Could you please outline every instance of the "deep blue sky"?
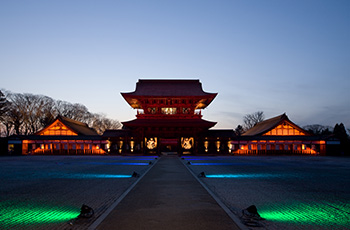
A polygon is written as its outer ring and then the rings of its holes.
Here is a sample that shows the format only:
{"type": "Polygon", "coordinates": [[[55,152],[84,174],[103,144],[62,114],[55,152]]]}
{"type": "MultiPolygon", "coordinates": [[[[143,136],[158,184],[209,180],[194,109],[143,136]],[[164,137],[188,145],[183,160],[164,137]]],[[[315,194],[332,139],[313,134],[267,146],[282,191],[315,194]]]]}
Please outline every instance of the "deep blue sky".
{"type": "Polygon", "coordinates": [[[109,117],[123,121],[134,119],[136,113],[121,97],[120,92],[134,91],[137,79],[200,79],[206,92],[218,92],[217,97],[208,108],[203,111],[204,119],[218,122],[216,128],[234,128],[241,123],[244,115],[258,111],[264,111],[266,119],[286,112],[292,121],[302,126],[310,124],[334,125],[341,122],[350,129],[350,1],[332,0],[278,0],[206,1],[202,0],[116,1],[62,0],[58,1],[36,0],[27,1],[1,0],[0,5],[0,87],[14,92],[40,94],[67,101],[86,105],[91,112],[104,113],[109,117]]]}

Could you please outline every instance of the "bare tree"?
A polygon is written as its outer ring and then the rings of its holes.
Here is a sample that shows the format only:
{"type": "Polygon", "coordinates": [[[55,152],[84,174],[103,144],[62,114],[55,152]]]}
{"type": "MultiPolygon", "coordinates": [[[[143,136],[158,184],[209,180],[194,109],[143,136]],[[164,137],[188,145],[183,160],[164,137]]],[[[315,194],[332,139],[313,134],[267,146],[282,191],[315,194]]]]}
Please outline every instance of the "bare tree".
{"type": "Polygon", "coordinates": [[[93,122],[91,126],[97,133],[101,135],[103,134],[105,130],[110,129],[120,129],[121,127],[121,125],[119,121],[108,118],[103,114],[93,114],[93,122]]]}
{"type": "Polygon", "coordinates": [[[28,113],[26,104],[26,100],[23,94],[13,93],[11,93],[7,95],[10,105],[8,111],[7,121],[8,123],[13,125],[13,127],[15,134],[19,135],[26,134],[25,127],[24,129],[23,125],[26,121],[29,118],[27,117],[28,113]]]}
{"type": "Polygon", "coordinates": [[[328,126],[324,126],[319,124],[315,124],[311,125],[307,125],[302,128],[315,135],[331,134],[333,132],[329,131],[332,130],[332,127],[328,126]]]}
{"type": "Polygon", "coordinates": [[[9,119],[10,117],[9,111],[10,103],[7,99],[5,95],[1,90],[0,93],[0,122],[1,126],[0,127],[1,131],[0,136],[9,136],[12,132],[12,128],[13,126],[9,119]]]}
{"type": "Polygon", "coordinates": [[[6,112],[7,108],[6,107],[8,106],[8,102],[5,96],[1,90],[0,91],[0,121],[2,117],[2,115],[6,112]]]}
{"type": "Polygon", "coordinates": [[[258,111],[251,114],[246,114],[243,118],[244,125],[244,129],[247,130],[253,127],[258,123],[264,120],[265,119],[264,112],[262,111],[258,111]]]}
{"type": "Polygon", "coordinates": [[[24,97],[26,101],[27,116],[24,124],[26,128],[26,134],[30,133],[34,133],[38,131],[47,125],[47,121],[51,119],[52,119],[52,117],[51,112],[53,103],[53,99],[49,97],[41,95],[25,94],[23,94],[24,97]]]}
{"type": "Polygon", "coordinates": [[[116,120],[110,119],[101,114],[94,114],[88,111],[87,107],[78,103],[73,104],[65,101],[55,100],[49,97],[41,95],[12,93],[10,92],[6,92],[6,97],[0,90],[0,111],[1,135],[8,136],[13,134],[22,135],[26,135],[35,133],[49,124],[53,121],[53,119],[59,115],[85,123],[96,130],[100,135],[107,129],[117,129],[121,127],[121,124],[116,120]]]}
{"type": "Polygon", "coordinates": [[[235,130],[235,133],[237,136],[241,136],[244,132],[244,130],[242,126],[240,125],[238,125],[235,130]]]}
{"type": "Polygon", "coordinates": [[[81,104],[77,103],[73,104],[65,101],[60,101],[60,100],[55,102],[55,110],[56,115],[59,115],[88,124],[91,123],[92,115],[88,110],[87,107],[81,104]]]}

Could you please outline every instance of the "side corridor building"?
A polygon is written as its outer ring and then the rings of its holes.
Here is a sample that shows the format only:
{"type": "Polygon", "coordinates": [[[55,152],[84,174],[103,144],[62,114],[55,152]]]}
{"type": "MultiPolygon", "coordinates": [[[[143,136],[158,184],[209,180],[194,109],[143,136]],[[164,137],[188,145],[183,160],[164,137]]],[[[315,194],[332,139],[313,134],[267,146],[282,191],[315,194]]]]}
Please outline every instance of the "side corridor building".
{"type": "Polygon", "coordinates": [[[203,91],[202,86],[199,80],[138,80],[135,91],[120,94],[136,112],[136,118],[129,121],[122,122],[123,128],[119,130],[106,130],[103,135],[99,135],[93,130],[83,123],[59,116],[49,125],[34,135],[22,136],[14,136],[10,138],[8,143],[9,151],[19,152],[23,154],[131,154],[167,154],[171,153],[180,155],[193,154],[271,154],[326,154],[327,146],[340,144],[337,140],[321,138],[312,135],[295,124],[284,114],[271,118],[259,123],[239,137],[232,129],[221,130],[219,129],[210,129],[215,126],[216,122],[204,120],[201,113],[215,98],[218,93],[210,93],[203,91]]]}

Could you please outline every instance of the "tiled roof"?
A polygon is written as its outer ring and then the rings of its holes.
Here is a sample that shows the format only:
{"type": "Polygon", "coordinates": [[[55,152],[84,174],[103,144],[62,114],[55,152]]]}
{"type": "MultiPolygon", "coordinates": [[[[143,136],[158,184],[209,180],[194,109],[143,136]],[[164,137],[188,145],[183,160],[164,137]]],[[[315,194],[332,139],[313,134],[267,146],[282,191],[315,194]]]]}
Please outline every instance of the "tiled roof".
{"type": "Polygon", "coordinates": [[[171,119],[167,118],[169,119],[135,119],[130,121],[124,122],[122,122],[123,125],[127,127],[136,127],[140,126],[153,127],[203,127],[208,128],[213,127],[216,123],[217,122],[212,122],[201,119],[171,119]]]}
{"type": "Polygon", "coordinates": [[[122,95],[145,96],[167,97],[186,96],[207,96],[209,95],[216,96],[216,93],[208,93],[203,91],[202,86],[199,80],[149,80],[141,79],[136,83],[136,88],[134,92],[126,93],[122,93],[122,95]]]}
{"type": "Polygon", "coordinates": [[[57,119],[59,120],[65,125],[69,128],[76,132],[79,135],[99,135],[91,128],[89,128],[87,124],[71,119],[62,116],[58,116],[57,119]]]}
{"type": "Polygon", "coordinates": [[[287,121],[295,127],[300,130],[306,133],[308,133],[307,132],[289,120],[288,116],[284,113],[284,114],[265,120],[261,122],[260,122],[253,127],[241,135],[244,136],[252,136],[261,135],[265,133],[274,128],[280,124],[284,121],[287,121]]]}

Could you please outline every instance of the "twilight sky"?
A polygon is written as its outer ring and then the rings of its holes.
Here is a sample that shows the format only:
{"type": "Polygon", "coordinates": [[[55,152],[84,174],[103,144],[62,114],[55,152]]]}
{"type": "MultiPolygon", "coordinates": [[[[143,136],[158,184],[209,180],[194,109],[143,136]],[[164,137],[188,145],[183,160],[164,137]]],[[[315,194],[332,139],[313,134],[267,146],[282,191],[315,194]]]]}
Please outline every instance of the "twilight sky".
{"type": "Polygon", "coordinates": [[[125,102],[119,92],[133,92],[138,79],[200,79],[205,91],[218,93],[216,99],[202,112],[204,119],[219,122],[214,128],[236,128],[245,114],[263,110],[267,119],[286,112],[290,119],[298,125],[320,124],[333,126],[337,123],[343,122],[346,128],[350,128],[350,0],[229,0],[210,1],[202,0],[133,0],[129,1],[105,0],[96,1],[80,0],[38,1],[0,0],[0,88],[19,93],[43,94],[53,98],[83,104],[92,112],[105,114],[109,117],[121,121],[134,120],[136,112],[125,102]]]}

